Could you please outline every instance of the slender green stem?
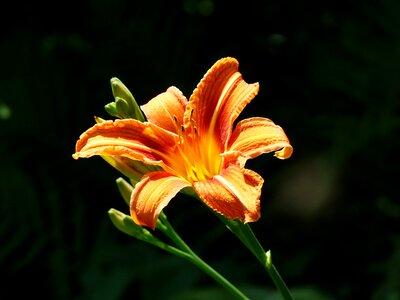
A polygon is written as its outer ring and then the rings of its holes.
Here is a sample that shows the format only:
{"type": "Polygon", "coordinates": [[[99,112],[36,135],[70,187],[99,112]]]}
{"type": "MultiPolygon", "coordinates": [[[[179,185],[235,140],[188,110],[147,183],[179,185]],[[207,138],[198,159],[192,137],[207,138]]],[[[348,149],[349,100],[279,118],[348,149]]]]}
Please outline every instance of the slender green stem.
{"type": "Polygon", "coordinates": [[[190,261],[199,268],[220,284],[236,298],[242,300],[246,300],[250,299],[246,296],[224,277],[195,254],[191,249],[182,239],[175,231],[165,215],[166,214],[161,213],[159,217],[159,221],[156,226],[165,234],[182,250],[189,254],[188,256],[182,256],[190,261]]]}
{"type": "Polygon", "coordinates": [[[266,259],[266,268],[268,273],[276,286],[285,300],[290,300],[294,299],[291,294],[287,286],[272,262],[271,254],[270,250],[266,252],[267,261],[266,259]]]}
{"type": "Polygon", "coordinates": [[[190,256],[190,261],[216,281],[219,283],[236,298],[242,300],[249,300],[249,298],[245,295],[231,283],[224,277],[200,258],[196,255],[192,253],[192,256],[190,256]]]}
{"type": "Polygon", "coordinates": [[[161,243],[151,243],[154,245],[166,251],[183,258],[190,260],[191,256],[192,255],[186,252],[176,248],[167,244],[161,243]]]}
{"type": "Polygon", "coordinates": [[[286,284],[273,264],[270,251],[266,252],[265,251],[250,227],[248,224],[244,224],[240,221],[228,219],[218,214],[216,215],[221,219],[231,232],[235,234],[260,262],[264,266],[279,292],[285,300],[292,300],[294,299],[289,290],[286,284]]]}

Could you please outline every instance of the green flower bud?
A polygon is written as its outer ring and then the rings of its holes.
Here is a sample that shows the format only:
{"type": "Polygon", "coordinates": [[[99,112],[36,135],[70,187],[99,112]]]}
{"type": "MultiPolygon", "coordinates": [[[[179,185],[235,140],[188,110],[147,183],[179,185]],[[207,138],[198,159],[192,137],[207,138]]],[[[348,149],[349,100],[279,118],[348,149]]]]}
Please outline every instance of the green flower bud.
{"type": "Polygon", "coordinates": [[[118,78],[115,77],[110,80],[112,91],[115,101],[110,103],[105,106],[106,111],[111,115],[120,118],[131,118],[136,119],[140,121],[145,121],[145,117],[139,106],[131,93],[128,89],[118,78]]]}
{"type": "Polygon", "coordinates": [[[117,110],[116,104],[115,102],[111,102],[107,104],[104,107],[107,113],[111,115],[111,116],[118,117],[119,117],[117,110]]]}
{"type": "Polygon", "coordinates": [[[130,202],[131,194],[133,190],[132,184],[131,186],[125,179],[124,179],[120,177],[116,181],[118,189],[122,197],[129,206],[130,202]]]}
{"type": "Polygon", "coordinates": [[[165,244],[152,235],[152,233],[143,227],[136,224],[130,216],[123,213],[115,209],[111,208],[108,212],[109,217],[116,228],[126,234],[134,237],[138,239],[149,243],[157,246],[161,248],[165,248],[166,246],[165,244]]]}
{"type": "Polygon", "coordinates": [[[130,108],[128,103],[129,102],[124,99],[119,97],[115,97],[116,108],[119,115],[123,118],[129,118],[130,116],[130,108]]]}

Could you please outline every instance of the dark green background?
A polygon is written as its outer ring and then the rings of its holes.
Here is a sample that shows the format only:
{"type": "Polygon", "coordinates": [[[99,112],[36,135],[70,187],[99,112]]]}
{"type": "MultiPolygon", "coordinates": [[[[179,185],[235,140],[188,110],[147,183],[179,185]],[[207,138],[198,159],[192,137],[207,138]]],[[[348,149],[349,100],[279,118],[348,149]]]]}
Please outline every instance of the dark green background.
{"type": "MultiPolygon", "coordinates": [[[[171,85],[179,87],[188,98],[202,76],[217,59],[227,56],[237,57],[245,81],[260,83],[260,93],[239,117],[258,116],[269,117],[284,128],[294,147],[294,155],[287,161],[278,161],[270,153],[248,162],[248,166],[265,177],[262,199],[262,219],[251,226],[266,249],[271,249],[276,266],[299,299],[400,299],[400,209],[397,174],[399,170],[400,36],[400,2],[395,0],[371,1],[241,1],[192,0],[174,1],[86,1],[9,3],[1,9],[0,26],[0,254],[0,299],[101,299],[229,299],[218,285],[187,262],[120,233],[112,225],[107,216],[108,209],[112,207],[128,212],[114,184],[118,173],[99,158],[72,160],[76,138],[94,122],[93,116],[108,117],[102,107],[113,99],[108,79],[115,76],[124,81],[141,105],[171,85]]],[[[178,231],[200,256],[255,299],[277,299],[270,279],[259,264],[204,206],[192,199],[179,196],[164,210],[178,231]]]]}

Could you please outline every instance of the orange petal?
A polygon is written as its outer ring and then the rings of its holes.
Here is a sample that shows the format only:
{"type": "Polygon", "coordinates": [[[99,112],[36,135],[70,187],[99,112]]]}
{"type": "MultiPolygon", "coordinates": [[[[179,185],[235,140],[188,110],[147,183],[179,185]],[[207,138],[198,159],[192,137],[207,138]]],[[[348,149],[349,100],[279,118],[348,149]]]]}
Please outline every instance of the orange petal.
{"type": "Polygon", "coordinates": [[[239,219],[246,223],[257,221],[260,217],[260,197],[263,180],[261,176],[250,170],[241,168],[235,165],[231,165],[220,174],[207,181],[199,181],[194,183],[194,189],[202,200],[212,209],[230,219],[239,219]]]}
{"type": "Polygon", "coordinates": [[[270,120],[266,118],[254,117],[256,118],[250,118],[240,121],[237,125],[230,139],[228,146],[228,151],[239,151],[247,159],[253,158],[263,153],[267,153],[275,151],[275,156],[281,159],[285,159],[290,157],[293,151],[293,149],[288,139],[283,130],[280,126],[276,125],[270,120]]]}
{"type": "Polygon", "coordinates": [[[144,176],[142,180],[136,185],[132,193],[130,205],[130,209],[131,215],[135,223],[142,226],[147,226],[153,229],[156,227],[156,222],[161,211],[180,190],[191,185],[187,181],[163,171],[149,173],[144,176]]]}
{"type": "Polygon", "coordinates": [[[237,117],[248,103],[253,99],[258,92],[259,87],[258,83],[252,84],[248,84],[242,79],[242,75],[238,71],[238,61],[230,57],[226,57],[216,62],[205,75],[193,93],[190,99],[185,114],[185,124],[190,123],[190,116],[195,120],[199,136],[206,135],[216,135],[215,139],[221,142],[221,146],[224,147],[231,133],[233,123],[237,117]]]}
{"type": "Polygon", "coordinates": [[[81,157],[86,158],[94,155],[117,156],[121,156],[151,164],[159,165],[163,166],[164,163],[168,163],[169,158],[169,154],[173,152],[178,138],[176,135],[153,124],[149,123],[145,123],[132,119],[123,119],[125,120],[107,121],[95,125],[82,134],[76,145],[76,153],[72,155],[76,159],[81,157]]]}
{"type": "Polygon", "coordinates": [[[144,112],[146,116],[148,121],[174,133],[178,134],[179,131],[181,131],[181,124],[182,126],[184,112],[188,101],[181,91],[175,87],[169,87],[167,91],[159,95],[152,99],[146,104],[141,106],[141,108],[144,112]]]}

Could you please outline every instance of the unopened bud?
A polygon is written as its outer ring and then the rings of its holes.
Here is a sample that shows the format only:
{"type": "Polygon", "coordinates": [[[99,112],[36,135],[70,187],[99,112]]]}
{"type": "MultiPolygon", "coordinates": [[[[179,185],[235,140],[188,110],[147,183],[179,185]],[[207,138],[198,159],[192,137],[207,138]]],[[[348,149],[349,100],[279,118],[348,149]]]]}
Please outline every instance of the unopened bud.
{"type": "Polygon", "coordinates": [[[128,205],[130,204],[130,200],[133,189],[132,185],[131,185],[124,179],[120,177],[116,181],[118,189],[121,195],[124,200],[128,205]]]}
{"type": "Polygon", "coordinates": [[[116,228],[126,234],[134,237],[138,239],[149,243],[157,246],[161,248],[165,248],[166,246],[165,244],[155,237],[154,237],[150,231],[145,228],[141,226],[136,224],[130,216],[123,213],[115,209],[111,208],[108,212],[109,217],[116,228]]]}
{"type": "Polygon", "coordinates": [[[133,96],[129,90],[118,78],[115,77],[110,80],[112,91],[115,101],[110,103],[105,106],[106,111],[111,115],[122,119],[127,118],[131,118],[136,119],[140,121],[145,121],[144,115],[136,101],[133,96]]]}

